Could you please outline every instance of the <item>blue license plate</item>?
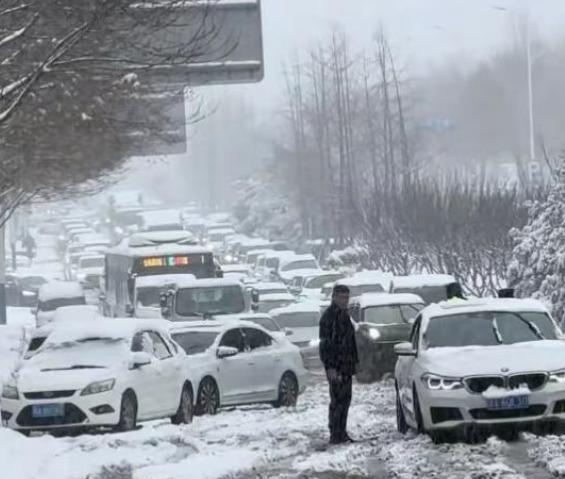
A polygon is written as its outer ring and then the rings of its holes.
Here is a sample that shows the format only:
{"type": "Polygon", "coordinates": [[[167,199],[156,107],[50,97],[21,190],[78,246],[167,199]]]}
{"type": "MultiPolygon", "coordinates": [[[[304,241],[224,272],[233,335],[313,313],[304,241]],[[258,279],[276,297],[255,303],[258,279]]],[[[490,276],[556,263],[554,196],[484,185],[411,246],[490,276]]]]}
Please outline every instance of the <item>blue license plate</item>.
{"type": "Polygon", "coordinates": [[[525,409],[529,407],[529,396],[510,396],[512,397],[507,397],[492,399],[487,399],[487,408],[494,410],[506,410],[521,409],[525,409]]]}
{"type": "Polygon", "coordinates": [[[43,404],[39,405],[32,405],[32,417],[37,418],[41,418],[60,417],[64,416],[64,404],[43,404]]]}

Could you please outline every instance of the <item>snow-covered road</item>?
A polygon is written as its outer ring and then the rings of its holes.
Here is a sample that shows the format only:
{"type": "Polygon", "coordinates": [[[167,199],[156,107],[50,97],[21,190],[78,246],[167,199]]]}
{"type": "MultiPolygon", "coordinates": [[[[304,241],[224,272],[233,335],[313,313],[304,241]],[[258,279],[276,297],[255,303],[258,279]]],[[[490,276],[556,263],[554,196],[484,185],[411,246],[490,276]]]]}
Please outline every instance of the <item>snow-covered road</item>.
{"type": "Polygon", "coordinates": [[[296,410],[276,410],[269,406],[246,407],[221,411],[217,416],[196,418],[193,424],[180,427],[161,421],[146,424],[138,431],[121,434],[98,434],[61,438],[46,436],[27,438],[8,430],[0,429],[0,463],[1,477],[16,479],[197,479],[228,478],[232,479],[273,478],[285,479],[296,478],[429,478],[461,479],[466,478],[534,478],[565,477],[565,439],[554,437],[539,438],[526,434],[520,442],[509,444],[494,438],[481,445],[435,445],[425,436],[400,436],[395,430],[393,387],[391,382],[368,386],[355,386],[350,425],[352,435],[359,438],[372,438],[353,445],[333,447],[325,450],[321,447],[327,441],[326,422],[327,393],[325,382],[313,378],[313,383],[302,397],[296,410]]]}

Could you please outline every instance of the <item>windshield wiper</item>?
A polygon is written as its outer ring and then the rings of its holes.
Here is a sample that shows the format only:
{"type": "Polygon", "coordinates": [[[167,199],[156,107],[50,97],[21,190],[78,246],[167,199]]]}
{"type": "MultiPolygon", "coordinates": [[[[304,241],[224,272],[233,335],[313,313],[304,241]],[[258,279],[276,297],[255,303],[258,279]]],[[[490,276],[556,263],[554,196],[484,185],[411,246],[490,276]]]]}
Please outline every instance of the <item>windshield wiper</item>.
{"type": "Polygon", "coordinates": [[[526,323],[531,331],[541,340],[545,340],[547,338],[545,338],[536,324],[528,320],[522,316],[518,313],[513,313],[515,316],[519,318],[522,322],[526,323]]]}
{"type": "Polygon", "coordinates": [[[503,344],[503,340],[495,317],[492,322],[492,325],[495,336],[499,344],[503,344]]]}
{"type": "Polygon", "coordinates": [[[75,365],[68,367],[52,368],[42,369],[42,371],[55,371],[66,370],[87,369],[101,369],[105,368],[104,366],[96,365],[75,365]]]}

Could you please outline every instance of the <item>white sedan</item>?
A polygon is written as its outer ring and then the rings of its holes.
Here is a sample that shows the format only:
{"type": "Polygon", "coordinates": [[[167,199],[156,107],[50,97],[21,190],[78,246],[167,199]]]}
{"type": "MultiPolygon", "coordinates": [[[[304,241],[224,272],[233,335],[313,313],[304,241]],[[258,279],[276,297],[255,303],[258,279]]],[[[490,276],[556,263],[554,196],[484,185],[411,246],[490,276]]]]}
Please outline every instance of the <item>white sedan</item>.
{"type": "Polygon", "coordinates": [[[283,338],[276,337],[254,323],[242,321],[175,323],[170,331],[174,340],[184,349],[188,356],[187,361],[198,383],[196,402],[196,414],[215,414],[219,407],[255,403],[270,403],[277,407],[295,405],[299,394],[305,387],[306,373],[299,350],[283,338]]]}
{"type": "Polygon", "coordinates": [[[194,403],[192,385],[186,365],[186,354],[171,340],[164,321],[122,319],[105,319],[95,323],[88,322],[72,325],[67,322],[55,327],[41,346],[28,360],[22,362],[2,390],[1,415],[3,425],[27,434],[35,430],[79,430],[103,427],[124,431],[135,429],[138,421],[169,417],[174,424],[191,422],[194,403]]]}
{"type": "Polygon", "coordinates": [[[399,431],[405,433],[409,426],[439,441],[452,437],[454,432],[462,432],[467,440],[492,430],[513,435],[520,429],[527,427],[550,429],[565,420],[565,343],[562,339],[562,334],[542,304],[536,301],[512,299],[479,299],[470,301],[454,300],[430,306],[422,311],[415,321],[410,342],[397,345],[395,349],[399,357],[395,372],[397,395],[397,422],[399,431]]]}

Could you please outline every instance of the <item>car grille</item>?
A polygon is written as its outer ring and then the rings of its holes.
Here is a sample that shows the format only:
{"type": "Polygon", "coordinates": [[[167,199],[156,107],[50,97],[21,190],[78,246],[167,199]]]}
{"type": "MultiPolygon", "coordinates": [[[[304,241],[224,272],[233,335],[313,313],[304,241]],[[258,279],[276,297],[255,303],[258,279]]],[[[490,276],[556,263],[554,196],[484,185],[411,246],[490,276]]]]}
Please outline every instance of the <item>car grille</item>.
{"type": "Polygon", "coordinates": [[[486,420],[522,418],[533,417],[543,415],[546,409],[546,405],[532,405],[527,408],[523,409],[495,410],[485,409],[474,409],[469,411],[474,420],[486,420]]]}
{"type": "Polygon", "coordinates": [[[19,426],[26,427],[41,427],[58,426],[76,424],[81,424],[88,418],[79,408],[74,405],[69,403],[65,403],[64,408],[64,416],[58,417],[36,418],[32,417],[32,406],[26,406],[19,414],[16,421],[19,426]]]}
{"type": "Polygon", "coordinates": [[[471,377],[465,378],[464,382],[468,390],[473,393],[480,394],[486,391],[491,385],[499,388],[504,388],[509,390],[516,389],[525,384],[532,391],[540,389],[547,383],[548,375],[544,373],[524,373],[522,374],[516,374],[509,376],[491,376],[471,377]]]}
{"type": "Polygon", "coordinates": [[[541,373],[532,373],[530,374],[522,374],[510,376],[508,379],[508,385],[510,389],[515,389],[525,384],[531,390],[536,390],[542,388],[545,384],[547,380],[547,374],[541,373]]]}
{"type": "Polygon", "coordinates": [[[77,390],[60,390],[58,391],[53,391],[31,392],[25,393],[23,394],[26,399],[34,400],[47,399],[51,399],[71,397],[77,390]]]}
{"type": "Polygon", "coordinates": [[[503,376],[485,376],[483,377],[471,377],[465,379],[465,383],[469,391],[473,393],[480,394],[487,390],[489,387],[493,386],[501,388],[504,387],[505,383],[503,376]]]}

